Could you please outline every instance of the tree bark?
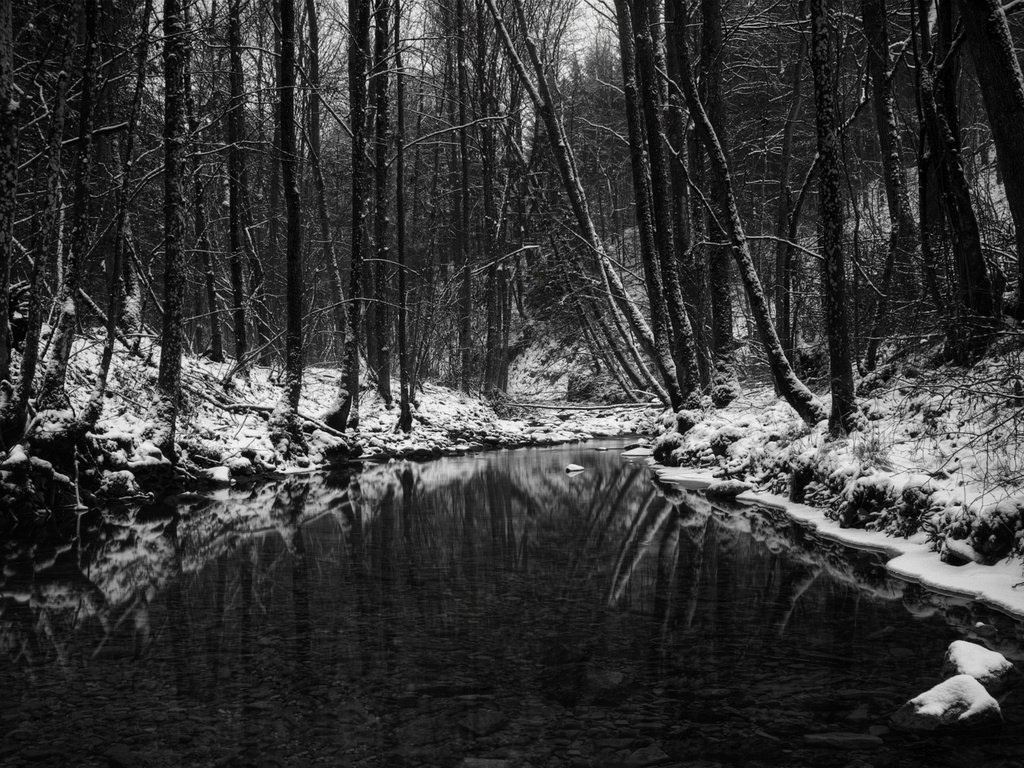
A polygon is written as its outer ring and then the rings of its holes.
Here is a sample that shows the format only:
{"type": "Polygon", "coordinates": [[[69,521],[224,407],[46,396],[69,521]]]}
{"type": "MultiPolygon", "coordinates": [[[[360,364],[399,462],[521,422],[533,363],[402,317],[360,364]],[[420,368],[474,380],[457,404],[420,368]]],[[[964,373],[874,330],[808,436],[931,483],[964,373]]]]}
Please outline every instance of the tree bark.
{"type": "Polygon", "coordinates": [[[921,29],[922,63],[919,82],[919,94],[931,161],[936,163],[942,206],[948,222],[957,274],[957,300],[959,321],[948,325],[950,354],[961,362],[967,362],[986,347],[992,336],[993,317],[998,310],[998,300],[981,247],[980,231],[961,157],[955,99],[956,87],[949,79],[956,54],[951,47],[951,23],[948,6],[939,8],[940,48],[933,54],[930,43],[929,0],[920,0],[919,7],[921,29]],[[935,58],[940,53],[945,53],[942,72],[936,72],[935,58]]]}
{"type": "Polygon", "coordinates": [[[997,162],[1014,226],[1018,258],[1016,317],[1024,319],[1024,80],[1003,6],[999,0],[960,0],[960,7],[967,39],[995,144],[997,162]]]}
{"type": "Polygon", "coordinates": [[[244,366],[248,350],[246,323],[246,307],[243,268],[242,213],[242,183],[245,159],[241,142],[244,136],[244,78],[241,55],[241,0],[228,0],[229,90],[227,121],[229,207],[229,258],[232,293],[232,311],[235,359],[237,365],[244,366]]]}
{"type": "Polygon", "coordinates": [[[0,420],[6,421],[5,415],[12,391],[8,386],[10,379],[12,341],[9,328],[11,271],[14,252],[14,229],[17,182],[17,151],[19,134],[20,98],[14,84],[14,45],[13,10],[11,2],[2,2],[0,6],[0,388],[0,420]]]}
{"type": "Polygon", "coordinates": [[[296,41],[294,0],[277,0],[280,4],[280,45],[281,51],[278,88],[279,100],[278,117],[280,140],[279,156],[286,217],[286,318],[285,361],[282,397],[271,419],[275,448],[284,456],[305,452],[305,442],[298,416],[303,374],[303,287],[300,197],[298,188],[296,127],[295,122],[295,58],[296,41]]]}
{"type": "MultiPolygon", "coordinates": [[[[710,296],[712,309],[712,346],[716,369],[716,378],[731,381],[735,380],[733,357],[735,342],[733,334],[733,311],[731,289],[732,285],[728,238],[719,228],[710,223],[705,229],[712,244],[708,250],[710,296]]],[[[702,28],[700,59],[700,92],[706,113],[721,146],[727,162],[729,157],[727,117],[723,92],[724,58],[724,23],[721,0],[701,0],[702,28]]],[[[726,192],[721,175],[712,173],[710,187],[711,198],[721,219],[727,216],[726,192]]]]}
{"type": "Polygon", "coordinates": [[[375,178],[374,232],[377,258],[372,268],[375,331],[372,338],[376,345],[375,361],[378,391],[386,407],[390,408],[393,400],[391,388],[391,343],[392,333],[387,274],[390,265],[389,168],[387,153],[390,141],[389,89],[390,0],[378,0],[374,16],[375,37],[374,52],[375,66],[372,78],[375,116],[374,146],[375,178]]]}
{"type": "MultiPolygon", "coordinates": [[[[722,224],[729,236],[733,252],[761,341],[765,351],[776,389],[806,423],[813,424],[825,418],[826,414],[821,404],[796,375],[782,347],[769,313],[767,301],[751,255],[736,203],[728,162],[709,119],[696,92],[687,47],[680,49],[682,70],[681,87],[694,120],[698,135],[709,157],[712,173],[718,175],[725,193],[725,215],[722,224]]],[[[676,5],[676,18],[686,18],[684,0],[668,0],[676,5]]]]}
{"type": "Polygon", "coordinates": [[[810,0],[811,34],[811,51],[810,60],[814,83],[818,155],[820,159],[818,176],[823,258],[822,267],[822,298],[829,350],[831,405],[829,428],[832,434],[846,433],[858,427],[860,422],[855,396],[846,300],[846,280],[842,245],[843,231],[843,210],[838,133],[838,121],[835,100],[827,0],[810,0]]]}
{"type": "Polygon", "coordinates": [[[349,0],[348,79],[350,108],[351,146],[351,254],[349,282],[348,329],[340,374],[340,387],[337,401],[325,418],[326,424],[340,431],[358,426],[360,313],[362,302],[361,273],[363,269],[365,241],[365,219],[367,208],[366,150],[367,146],[367,68],[371,0],[349,0]]]}
{"type": "Polygon", "coordinates": [[[882,164],[882,171],[891,230],[879,298],[865,356],[865,368],[870,371],[876,367],[878,347],[882,339],[889,308],[893,272],[898,262],[902,271],[910,267],[917,234],[908,196],[895,115],[885,0],[862,0],[862,16],[865,35],[868,41],[867,57],[876,127],[882,164]]]}
{"type": "Polygon", "coordinates": [[[84,10],[86,37],[79,111],[78,156],[74,175],[73,226],[64,262],[63,276],[58,294],[58,314],[50,340],[50,354],[37,400],[38,410],[63,410],[69,408],[70,402],[65,391],[66,371],[78,317],[78,292],[82,284],[85,257],[88,250],[90,236],[91,182],[94,100],[99,65],[97,51],[98,0],[85,0],[84,10]]]}
{"type": "Polygon", "coordinates": [[[652,27],[661,26],[660,3],[649,0],[633,0],[633,10],[637,72],[640,86],[639,99],[647,141],[647,157],[650,169],[652,214],[655,227],[655,242],[669,323],[669,337],[682,399],[700,391],[700,378],[694,334],[684,304],[679,279],[679,266],[676,260],[674,221],[672,216],[667,144],[663,114],[668,105],[668,91],[664,86],[663,74],[666,68],[664,53],[660,44],[661,36],[652,34],[652,27]]]}
{"type": "Polygon", "coordinates": [[[408,291],[406,265],[405,145],[405,73],[402,60],[401,16],[401,0],[395,0],[394,25],[394,38],[396,81],[396,235],[398,322],[397,334],[399,363],[399,429],[408,434],[412,429],[412,422],[408,341],[408,291]]]}
{"type": "MultiPolygon", "coordinates": [[[[136,48],[134,89],[128,117],[125,145],[120,153],[119,185],[115,210],[116,221],[113,242],[113,253],[108,268],[108,305],[104,344],[100,364],[92,394],[82,415],[82,422],[91,430],[101,415],[104,394],[115,345],[123,269],[131,231],[129,219],[128,185],[132,172],[136,132],[145,82],[145,67],[148,56],[149,20],[152,9],[152,0],[145,0],[139,37],[136,48]]],[[[119,141],[115,139],[113,146],[119,148],[119,141]]],[[[186,60],[186,78],[189,64],[186,60]]]]}
{"type": "Polygon", "coordinates": [[[161,351],[154,407],[154,444],[169,458],[176,460],[174,444],[180,398],[182,340],[183,336],[184,260],[186,227],[185,214],[187,145],[186,100],[184,83],[185,37],[188,33],[180,0],[164,0],[163,17],[164,46],[163,50],[164,72],[164,288],[163,326],[161,336],[161,351]]]}

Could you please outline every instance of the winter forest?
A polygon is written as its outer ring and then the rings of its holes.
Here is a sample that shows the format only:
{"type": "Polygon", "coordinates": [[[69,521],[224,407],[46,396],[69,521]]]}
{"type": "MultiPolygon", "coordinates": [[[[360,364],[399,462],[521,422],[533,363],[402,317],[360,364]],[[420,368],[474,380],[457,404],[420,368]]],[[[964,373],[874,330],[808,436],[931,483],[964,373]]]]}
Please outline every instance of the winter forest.
{"type": "Polygon", "coordinates": [[[802,768],[875,766],[1020,765],[1024,656],[1024,168],[1024,1],[1015,0],[0,0],[0,691],[0,763],[105,766],[335,765],[485,768],[581,768],[723,766],[802,768]]]}

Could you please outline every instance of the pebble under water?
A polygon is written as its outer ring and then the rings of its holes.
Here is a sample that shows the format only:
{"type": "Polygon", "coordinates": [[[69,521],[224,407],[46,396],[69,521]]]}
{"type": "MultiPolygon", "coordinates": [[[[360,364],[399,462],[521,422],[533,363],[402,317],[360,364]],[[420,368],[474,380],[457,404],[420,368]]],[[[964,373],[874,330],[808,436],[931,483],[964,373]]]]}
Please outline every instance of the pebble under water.
{"type": "Polygon", "coordinates": [[[939,682],[943,654],[950,641],[983,632],[984,642],[1020,661],[1021,625],[972,603],[936,596],[888,577],[877,556],[823,542],[773,513],[751,508],[711,506],[701,495],[657,486],[647,465],[621,457],[622,440],[563,447],[494,452],[428,462],[370,466],[360,472],[307,475],[206,496],[182,495],[139,510],[109,510],[80,532],[31,531],[0,542],[0,766],[428,766],[474,768],[602,768],[656,766],[1004,767],[1024,765],[1024,695],[1013,691],[1002,701],[1005,723],[995,730],[918,735],[889,731],[887,721],[899,704],[939,682]],[[570,462],[586,467],[582,473],[563,472],[570,462]]]}

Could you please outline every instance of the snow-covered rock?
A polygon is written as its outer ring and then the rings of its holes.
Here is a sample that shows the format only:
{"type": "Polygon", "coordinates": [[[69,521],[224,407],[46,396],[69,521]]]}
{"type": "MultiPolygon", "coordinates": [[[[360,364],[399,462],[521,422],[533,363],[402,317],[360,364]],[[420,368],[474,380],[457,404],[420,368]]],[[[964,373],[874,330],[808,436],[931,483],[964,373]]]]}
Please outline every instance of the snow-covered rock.
{"type": "Polygon", "coordinates": [[[751,483],[733,479],[713,482],[705,489],[705,493],[709,496],[716,496],[722,498],[732,498],[752,488],[751,483]]]}
{"type": "Polygon", "coordinates": [[[231,481],[231,475],[229,467],[223,465],[203,470],[202,475],[203,479],[211,483],[218,485],[230,485],[231,481]]]}
{"type": "Polygon", "coordinates": [[[622,456],[633,457],[645,457],[650,456],[654,453],[652,448],[640,446],[629,449],[623,452],[622,456]]]}
{"type": "Polygon", "coordinates": [[[134,474],[126,470],[104,471],[98,492],[99,495],[109,498],[121,498],[139,495],[141,491],[136,481],[134,474]]]}
{"type": "Polygon", "coordinates": [[[1001,721],[1002,717],[999,704],[978,680],[968,674],[960,674],[946,680],[904,704],[892,718],[892,726],[903,729],[931,731],[944,726],[975,726],[991,724],[1001,721]]]}
{"type": "Polygon", "coordinates": [[[1001,654],[971,642],[958,640],[951,643],[944,658],[943,674],[949,676],[966,674],[976,679],[991,693],[998,693],[1015,682],[1016,672],[1015,666],[1001,654]]]}

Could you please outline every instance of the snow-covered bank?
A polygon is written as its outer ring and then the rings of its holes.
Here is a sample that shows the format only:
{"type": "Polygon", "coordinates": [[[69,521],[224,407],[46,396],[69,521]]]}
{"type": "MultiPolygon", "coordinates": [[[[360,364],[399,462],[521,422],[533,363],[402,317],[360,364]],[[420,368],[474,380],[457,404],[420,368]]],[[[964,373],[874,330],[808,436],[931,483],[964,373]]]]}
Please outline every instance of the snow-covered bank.
{"type": "MultiPolygon", "coordinates": [[[[306,369],[300,407],[309,453],[285,458],[276,453],[269,429],[270,416],[280,397],[279,370],[254,365],[245,375],[231,375],[232,363],[215,363],[204,357],[186,356],[183,361],[181,410],[176,439],[180,463],[176,471],[186,480],[226,484],[246,476],[307,471],[344,459],[383,460],[392,457],[425,458],[491,448],[558,444],[595,437],[654,432],[658,407],[607,406],[591,410],[515,410],[515,418],[502,418],[487,401],[427,382],[417,394],[412,432],[407,435],[397,428],[398,406],[386,408],[369,380],[363,382],[358,429],[341,435],[320,421],[337,398],[338,371],[320,366],[306,369]]],[[[170,468],[170,462],[153,444],[153,407],[159,349],[144,347],[137,355],[118,349],[114,359],[99,421],[86,437],[90,455],[81,457],[80,485],[88,505],[93,491],[109,498],[139,495],[138,477],[170,468]]],[[[31,455],[31,446],[24,445],[0,454],[0,509],[49,508],[46,488],[48,463],[31,455]]],[[[82,413],[93,390],[103,340],[84,336],[76,342],[69,371],[69,394],[74,415],[82,413]]],[[[72,478],[65,477],[62,484],[71,488],[72,478]]]]}
{"type": "MultiPolygon", "coordinates": [[[[1008,401],[1005,393],[980,391],[965,380],[964,369],[942,369],[926,372],[911,368],[900,373],[890,370],[861,386],[861,403],[869,424],[865,430],[837,440],[829,437],[824,423],[808,429],[770,389],[752,390],[723,410],[684,411],[666,416],[654,453],[660,478],[700,489],[724,479],[746,482],[751,488],[736,497],[742,502],[776,507],[830,539],[887,553],[892,574],[938,591],[976,599],[1015,616],[1024,617],[1024,482],[1017,467],[1024,439],[1019,432],[1019,403],[1008,401]]],[[[993,358],[971,369],[970,376],[993,380],[1011,380],[1018,374],[1014,358],[993,358]]]]}

